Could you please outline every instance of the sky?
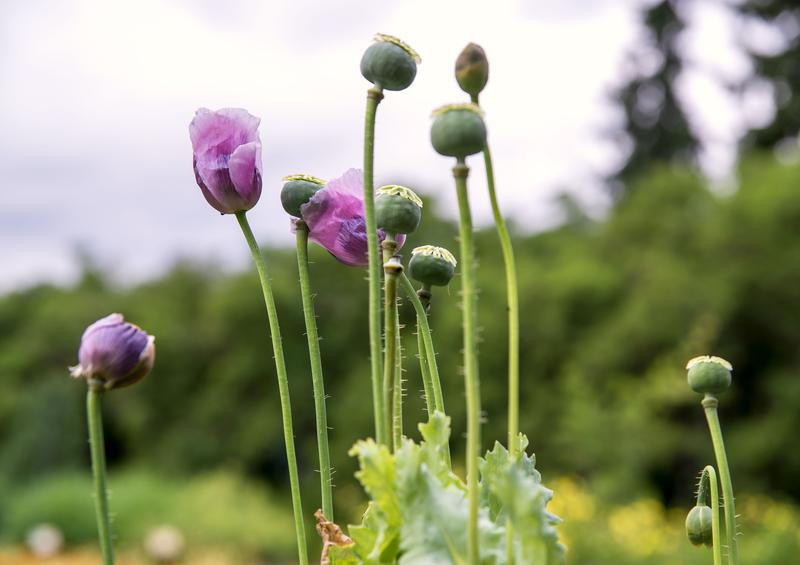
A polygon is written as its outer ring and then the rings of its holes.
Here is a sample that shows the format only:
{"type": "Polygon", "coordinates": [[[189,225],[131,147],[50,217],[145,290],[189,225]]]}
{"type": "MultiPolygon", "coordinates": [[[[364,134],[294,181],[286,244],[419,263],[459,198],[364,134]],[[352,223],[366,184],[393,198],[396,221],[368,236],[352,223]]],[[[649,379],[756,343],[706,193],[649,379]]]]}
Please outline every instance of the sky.
{"type": "MultiPolygon", "coordinates": [[[[630,0],[495,1],[453,0],[316,1],[300,0],[140,0],[133,2],[94,0],[0,2],[0,292],[47,281],[68,284],[78,275],[77,249],[90,254],[123,285],[158,276],[178,258],[213,260],[230,269],[246,266],[247,252],[233,217],[216,214],[203,199],[193,177],[187,126],[197,108],[243,107],[261,118],[264,188],[260,203],[249,214],[256,236],[265,246],[291,243],[288,219],[278,200],[282,176],[299,172],[330,179],[362,163],[363,115],[367,83],[359,73],[359,60],[376,32],[398,35],[418,51],[423,59],[414,84],[403,92],[388,92],[377,113],[376,185],[399,183],[441,200],[443,212],[456,215],[449,160],[436,154],[429,144],[430,111],[442,104],[466,100],[452,76],[455,57],[470,40],[483,45],[491,63],[490,82],[480,99],[488,122],[500,203],[520,230],[538,231],[556,225],[561,218],[556,195],[571,192],[590,214],[601,215],[609,203],[600,179],[618,166],[625,155],[603,132],[618,126],[622,117],[609,101],[609,91],[624,78],[626,55],[639,45],[642,32],[636,13],[642,3],[630,0]]],[[[736,142],[743,130],[769,115],[768,94],[733,102],[720,83],[749,73],[749,64],[736,45],[737,26],[720,1],[699,0],[691,4],[685,52],[692,64],[678,85],[693,124],[704,141],[702,164],[711,177],[725,178],[734,163],[736,142]]],[[[481,163],[476,159],[470,179],[472,204],[478,225],[492,222],[481,163]]]]}

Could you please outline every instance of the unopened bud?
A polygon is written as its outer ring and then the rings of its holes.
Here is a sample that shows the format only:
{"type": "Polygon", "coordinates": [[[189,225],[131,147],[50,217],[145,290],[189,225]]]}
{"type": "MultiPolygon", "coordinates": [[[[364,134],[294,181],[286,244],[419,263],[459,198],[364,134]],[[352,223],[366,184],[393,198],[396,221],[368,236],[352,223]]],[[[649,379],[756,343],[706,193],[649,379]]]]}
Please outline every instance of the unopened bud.
{"type": "Polygon", "coordinates": [[[709,506],[703,505],[692,507],[692,509],[687,516],[685,525],[688,539],[692,544],[697,546],[704,545],[709,547],[713,546],[712,514],[712,510],[709,506]]]}
{"type": "Polygon", "coordinates": [[[148,334],[135,325],[125,322],[121,314],[115,313],[99,320],[90,325],[83,334],[79,351],[79,364],[70,369],[72,377],[86,379],[90,386],[105,390],[127,386],[140,380],[149,373],[153,366],[155,355],[154,337],[148,334]]]}
{"type": "Polygon", "coordinates": [[[489,64],[485,52],[482,47],[474,43],[469,43],[461,52],[456,60],[455,69],[455,73],[456,79],[461,89],[473,98],[477,97],[487,84],[489,72],[489,64]]]}

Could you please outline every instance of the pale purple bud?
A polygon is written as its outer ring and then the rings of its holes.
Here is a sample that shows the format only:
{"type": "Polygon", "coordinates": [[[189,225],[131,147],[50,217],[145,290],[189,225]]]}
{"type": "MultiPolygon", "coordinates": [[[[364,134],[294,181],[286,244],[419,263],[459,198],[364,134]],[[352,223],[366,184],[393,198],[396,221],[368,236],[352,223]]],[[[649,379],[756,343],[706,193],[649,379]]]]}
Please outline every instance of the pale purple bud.
{"type": "Polygon", "coordinates": [[[148,334],[135,325],[125,322],[122,314],[114,313],[91,324],[83,333],[78,355],[79,365],[70,368],[72,377],[86,379],[90,386],[105,390],[127,386],[140,380],[149,373],[153,366],[155,355],[154,337],[148,334]]]}
{"type": "Polygon", "coordinates": [[[201,107],[188,127],[193,150],[193,163],[196,180],[209,204],[223,214],[234,213],[249,210],[259,201],[262,188],[261,161],[261,145],[258,129],[260,119],[239,108],[223,108],[215,112],[201,107]]]}
{"type": "MultiPolygon", "coordinates": [[[[309,238],[326,249],[339,261],[350,266],[364,266],[368,264],[368,249],[363,198],[363,175],[360,169],[349,169],[340,177],[329,181],[305,204],[300,207],[302,217],[309,229],[309,238]]],[[[405,240],[405,236],[401,234],[397,236],[398,249],[405,240]]],[[[379,242],[385,238],[385,232],[378,230],[379,242]]]]}

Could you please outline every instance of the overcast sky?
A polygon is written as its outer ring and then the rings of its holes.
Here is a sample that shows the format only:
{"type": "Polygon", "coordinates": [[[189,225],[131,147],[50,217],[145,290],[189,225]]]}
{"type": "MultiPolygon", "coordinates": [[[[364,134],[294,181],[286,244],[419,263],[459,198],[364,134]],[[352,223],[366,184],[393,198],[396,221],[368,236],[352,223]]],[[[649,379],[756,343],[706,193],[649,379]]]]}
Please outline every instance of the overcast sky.
{"type": "MultiPolygon", "coordinates": [[[[483,44],[491,60],[491,79],[482,99],[489,126],[501,203],[523,228],[544,229],[559,221],[554,195],[568,189],[593,213],[601,213],[607,203],[598,179],[620,162],[620,150],[602,136],[620,120],[608,101],[608,90],[623,77],[625,56],[641,36],[635,0],[498,1],[438,0],[366,1],[247,0],[215,1],[3,0],[0,9],[0,291],[44,281],[68,282],[75,277],[75,248],[87,248],[124,283],[157,275],[177,257],[219,258],[229,266],[245,265],[246,252],[233,217],[217,215],[205,202],[193,179],[187,126],[197,107],[242,106],[262,119],[264,190],[260,203],[250,214],[255,233],[263,243],[289,243],[288,222],[277,197],[283,175],[303,172],[329,179],[362,162],[361,139],[366,82],[359,73],[359,59],[376,31],[403,37],[423,58],[414,84],[404,92],[388,93],[378,112],[376,178],[379,184],[400,182],[454,204],[448,160],[435,154],[428,141],[430,111],[441,104],[465,100],[453,77],[453,60],[469,40],[483,44]]],[[[756,97],[744,111],[725,94],[718,81],[748,73],[748,64],[733,44],[737,28],[719,1],[695,1],[685,51],[694,64],[679,85],[695,126],[706,141],[704,164],[711,175],[723,176],[730,170],[745,114],[751,121],[763,113],[764,101],[756,97]]],[[[491,221],[480,162],[474,162],[472,201],[479,223],[491,221]]]]}

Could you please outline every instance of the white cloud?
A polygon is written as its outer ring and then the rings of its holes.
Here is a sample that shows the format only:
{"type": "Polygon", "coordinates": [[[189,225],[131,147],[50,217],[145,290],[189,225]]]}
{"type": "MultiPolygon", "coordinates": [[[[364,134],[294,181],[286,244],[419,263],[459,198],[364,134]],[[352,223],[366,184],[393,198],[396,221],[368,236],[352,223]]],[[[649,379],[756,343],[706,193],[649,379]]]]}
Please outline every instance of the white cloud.
{"type": "MultiPolygon", "coordinates": [[[[619,72],[621,56],[637,35],[636,17],[631,3],[572,1],[558,3],[482,2],[473,0],[365,2],[259,1],[110,2],[83,0],[67,3],[52,1],[8,4],[0,27],[0,119],[4,132],[0,144],[0,247],[5,255],[0,287],[7,288],[41,278],[65,279],[74,275],[69,257],[74,244],[85,244],[128,280],[151,276],[176,256],[222,257],[230,264],[242,264],[246,256],[234,221],[216,215],[202,200],[191,171],[187,125],[197,107],[243,106],[263,118],[265,188],[261,204],[250,213],[256,234],[265,242],[288,242],[287,220],[276,199],[281,176],[299,171],[332,178],[351,166],[360,166],[363,107],[367,85],[357,69],[361,55],[376,31],[403,36],[424,58],[415,83],[403,93],[388,93],[379,110],[376,165],[378,183],[400,178],[428,190],[439,190],[446,203],[453,203],[448,160],[436,155],[428,143],[429,111],[442,103],[465,99],[452,78],[453,59],[468,41],[480,42],[491,59],[491,81],[481,100],[487,112],[501,203],[521,225],[537,230],[557,222],[553,194],[567,187],[589,205],[602,208],[606,202],[597,182],[598,175],[612,169],[618,153],[599,133],[615,119],[604,96],[619,72]]],[[[490,218],[481,164],[476,159],[471,182],[477,219],[485,224],[490,218]]]]}

